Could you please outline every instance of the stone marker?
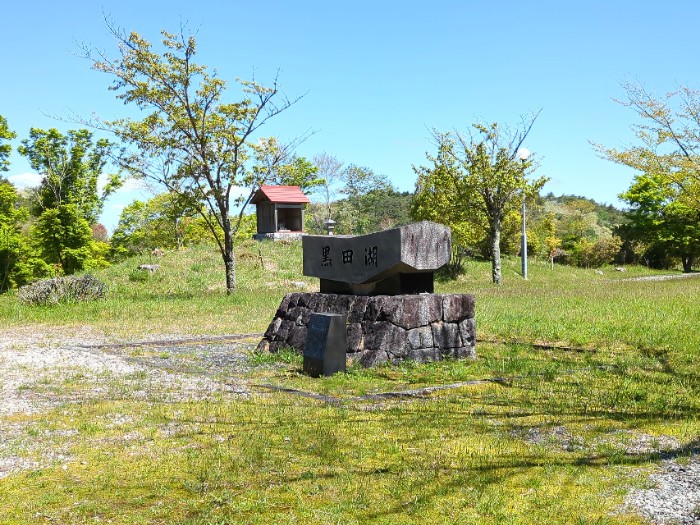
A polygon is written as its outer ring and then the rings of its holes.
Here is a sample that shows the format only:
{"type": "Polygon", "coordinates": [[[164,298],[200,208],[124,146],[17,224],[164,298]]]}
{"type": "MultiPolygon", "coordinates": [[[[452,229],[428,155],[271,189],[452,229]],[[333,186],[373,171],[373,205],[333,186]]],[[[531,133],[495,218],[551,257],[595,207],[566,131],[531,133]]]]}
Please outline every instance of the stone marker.
{"type": "Polygon", "coordinates": [[[306,340],[303,351],[303,371],[313,377],[327,376],[346,371],[346,351],[347,347],[346,336],[346,315],[326,313],[312,313],[308,322],[306,340]]]}
{"type": "MultiPolygon", "coordinates": [[[[319,346],[311,329],[326,334],[311,321],[318,314],[339,314],[348,320],[338,330],[342,335],[349,359],[365,366],[404,360],[431,361],[449,357],[460,358],[475,358],[476,329],[474,296],[466,294],[434,294],[434,272],[449,261],[451,253],[450,228],[428,221],[361,236],[304,236],[303,241],[303,269],[305,275],[320,277],[320,293],[290,293],[285,296],[258,347],[259,351],[277,352],[280,348],[290,347],[304,353],[304,368],[323,367],[324,375],[326,363],[315,352],[319,346]]],[[[341,361],[345,367],[345,353],[341,361]]]]}
{"type": "Polygon", "coordinates": [[[451,236],[449,227],[431,222],[425,221],[362,236],[336,235],[332,236],[308,235],[303,237],[303,275],[320,277],[320,292],[325,293],[350,293],[358,295],[390,295],[433,292],[433,272],[448,262],[451,254],[451,236]]]}

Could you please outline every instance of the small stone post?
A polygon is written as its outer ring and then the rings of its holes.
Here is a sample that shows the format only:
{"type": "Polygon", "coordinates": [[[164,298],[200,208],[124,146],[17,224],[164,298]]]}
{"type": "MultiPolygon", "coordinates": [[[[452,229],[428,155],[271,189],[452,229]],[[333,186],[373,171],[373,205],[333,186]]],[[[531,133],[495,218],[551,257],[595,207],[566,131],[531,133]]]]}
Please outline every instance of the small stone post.
{"type": "Polygon", "coordinates": [[[303,352],[303,371],[313,377],[327,376],[346,371],[346,357],[347,345],[346,326],[347,316],[343,314],[321,313],[312,313],[307,326],[307,337],[303,352]]]}

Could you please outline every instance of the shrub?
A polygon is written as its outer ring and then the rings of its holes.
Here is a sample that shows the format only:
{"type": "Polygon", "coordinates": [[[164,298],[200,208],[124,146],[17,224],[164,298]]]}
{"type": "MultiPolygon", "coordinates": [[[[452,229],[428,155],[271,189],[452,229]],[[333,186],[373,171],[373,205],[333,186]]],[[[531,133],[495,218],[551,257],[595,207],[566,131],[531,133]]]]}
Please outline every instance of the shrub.
{"type": "Polygon", "coordinates": [[[22,287],[18,290],[18,299],[26,304],[37,305],[47,305],[70,302],[87,301],[105,298],[106,285],[90,274],[78,277],[72,276],[42,280],[22,287]]]}

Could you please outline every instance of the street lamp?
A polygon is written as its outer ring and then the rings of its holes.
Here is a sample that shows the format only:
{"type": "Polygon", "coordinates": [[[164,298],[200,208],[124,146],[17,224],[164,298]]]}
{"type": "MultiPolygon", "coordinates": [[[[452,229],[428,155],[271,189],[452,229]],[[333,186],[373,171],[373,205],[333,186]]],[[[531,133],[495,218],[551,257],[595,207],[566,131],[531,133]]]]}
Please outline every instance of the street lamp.
{"type": "MultiPolygon", "coordinates": [[[[528,278],[527,246],[526,217],[526,200],[525,193],[523,193],[522,210],[522,223],[521,246],[522,276],[526,281],[528,278]]],[[[517,152],[518,157],[521,161],[523,169],[523,177],[524,175],[525,163],[531,154],[529,150],[525,148],[520,148],[517,152]]]]}

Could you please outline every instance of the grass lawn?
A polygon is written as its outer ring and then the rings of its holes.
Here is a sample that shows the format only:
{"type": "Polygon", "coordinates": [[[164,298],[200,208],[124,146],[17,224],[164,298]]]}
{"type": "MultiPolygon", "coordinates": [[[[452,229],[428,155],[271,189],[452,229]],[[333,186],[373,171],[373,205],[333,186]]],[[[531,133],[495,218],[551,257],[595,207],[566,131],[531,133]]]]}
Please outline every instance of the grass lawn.
{"type": "MultiPolygon", "coordinates": [[[[469,292],[477,297],[477,360],[350,369],[348,374],[319,379],[304,377],[298,355],[254,356],[243,377],[250,385],[271,385],[333,396],[334,404],[255,386],[249,396],[220,393],[201,401],[174,401],[158,391],[136,397],[134,390],[148,391],[147,378],[136,376],[128,386],[104,377],[105,396],[79,401],[79,395],[46,413],[0,417],[0,429],[21,424],[22,434],[0,450],[37,462],[47,449],[56,451],[56,460],[0,479],[0,523],[151,523],[212,524],[235,523],[437,523],[611,523],[645,523],[620,507],[629,489],[647,486],[647,475],[661,463],[660,447],[682,462],[700,443],[700,307],[700,278],[671,281],[628,281],[629,277],[654,274],[641,268],[603,273],[531,262],[529,282],[518,278],[518,260],[504,260],[505,285],[492,287],[487,262],[470,262],[465,277],[436,285],[440,292],[469,292]],[[462,382],[466,384],[416,398],[371,397],[366,394],[462,382]],[[572,348],[535,348],[532,342],[572,348]]],[[[133,269],[150,258],[127,261],[96,274],[110,285],[109,298],[94,304],[34,308],[18,304],[14,296],[0,296],[0,323],[4,325],[87,325],[118,340],[169,335],[250,333],[264,331],[285,291],[317,290],[316,280],[302,277],[300,245],[246,243],[238,248],[239,290],[229,297],[223,291],[223,266],[214,250],[200,247],[163,257],[160,271],[149,277],[133,269]]],[[[28,386],[33,389],[56,388],[80,392],[87,380],[77,375],[68,384],[28,386]]]]}

